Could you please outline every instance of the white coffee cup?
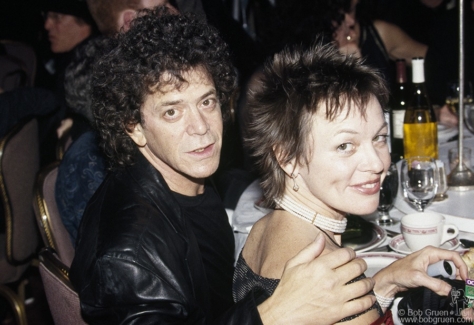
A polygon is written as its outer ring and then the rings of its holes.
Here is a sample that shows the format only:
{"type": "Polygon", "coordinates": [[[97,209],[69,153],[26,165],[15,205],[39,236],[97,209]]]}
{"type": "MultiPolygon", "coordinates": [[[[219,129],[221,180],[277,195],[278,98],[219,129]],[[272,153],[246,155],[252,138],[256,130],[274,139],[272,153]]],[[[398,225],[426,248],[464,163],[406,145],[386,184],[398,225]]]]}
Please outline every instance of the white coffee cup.
{"type": "Polygon", "coordinates": [[[445,219],[443,215],[435,212],[422,212],[420,213],[414,213],[403,216],[401,220],[401,229],[406,245],[414,252],[428,246],[440,247],[444,243],[457,237],[459,233],[458,229],[455,225],[449,224],[445,224],[445,219]]]}

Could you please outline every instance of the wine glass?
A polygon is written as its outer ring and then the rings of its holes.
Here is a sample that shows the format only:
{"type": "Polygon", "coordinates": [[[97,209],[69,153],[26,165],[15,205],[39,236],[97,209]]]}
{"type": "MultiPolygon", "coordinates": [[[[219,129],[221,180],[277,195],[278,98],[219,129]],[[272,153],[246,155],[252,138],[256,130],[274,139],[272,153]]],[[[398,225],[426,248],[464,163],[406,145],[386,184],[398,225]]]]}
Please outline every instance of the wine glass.
{"type": "MultiPolygon", "coordinates": [[[[455,115],[459,115],[459,81],[451,81],[447,83],[447,93],[445,101],[448,107],[455,115]]],[[[473,100],[473,90],[472,83],[468,81],[469,82],[465,82],[464,91],[464,105],[468,105],[472,104],[473,100]]]]}
{"type": "Polygon", "coordinates": [[[435,197],[437,190],[438,183],[436,177],[437,168],[435,160],[433,158],[425,156],[418,156],[405,159],[402,161],[401,170],[401,179],[403,192],[405,199],[415,207],[419,212],[423,212],[425,208],[435,197]]]}
{"type": "Polygon", "coordinates": [[[378,218],[375,220],[377,224],[384,226],[388,226],[396,224],[396,221],[391,218],[389,214],[389,210],[393,207],[394,202],[397,195],[399,182],[398,179],[398,173],[396,165],[392,162],[389,168],[388,168],[386,176],[382,183],[380,188],[379,199],[379,204],[377,208],[378,212],[378,218]]]}
{"type": "Polygon", "coordinates": [[[448,196],[446,193],[448,189],[447,181],[447,177],[444,165],[444,162],[440,160],[436,160],[436,164],[437,168],[435,175],[435,179],[438,185],[437,186],[437,192],[434,200],[435,202],[442,201],[448,198],[448,196]]]}

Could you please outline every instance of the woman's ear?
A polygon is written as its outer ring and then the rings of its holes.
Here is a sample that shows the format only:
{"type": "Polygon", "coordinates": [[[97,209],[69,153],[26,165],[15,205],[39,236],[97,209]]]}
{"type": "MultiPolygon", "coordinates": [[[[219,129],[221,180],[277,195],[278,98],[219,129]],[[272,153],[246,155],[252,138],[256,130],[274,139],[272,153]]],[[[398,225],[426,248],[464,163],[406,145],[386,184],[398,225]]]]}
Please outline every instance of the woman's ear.
{"type": "Polygon", "coordinates": [[[299,170],[300,166],[299,165],[296,161],[296,158],[294,158],[288,162],[284,162],[284,156],[285,156],[280,147],[274,146],[273,149],[274,153],[279,164],[283,171],[290,177],[299,174],[299,170]]]}
{"type": "Polygon", "coordinates": [[[140,147],[144,147],[147,143],[146,137],[142,126],[140,123],[136,123],[133,127],[125,129],[127,133],[135,143],[140,147]]]}

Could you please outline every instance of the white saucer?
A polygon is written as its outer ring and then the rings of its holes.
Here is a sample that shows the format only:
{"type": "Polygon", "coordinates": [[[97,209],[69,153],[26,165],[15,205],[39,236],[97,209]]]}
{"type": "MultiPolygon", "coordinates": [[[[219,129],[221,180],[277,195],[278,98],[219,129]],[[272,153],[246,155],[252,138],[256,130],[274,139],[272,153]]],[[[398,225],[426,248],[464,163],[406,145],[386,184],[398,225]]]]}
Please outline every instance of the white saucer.
{"type": "MultiPolygon", "coordinates": [[[[394,237],[389,244],[389,247],[393,250],[399,253],[407,255],[412,253],[412,251],[406,244],[402,234],[401,234],[394,237]]],[[[456,238],[453,239],[448,241],[440,246],[440,248],[449,250],[453,250],[457,248],[460,244],[460,241],[456,238]]]]}

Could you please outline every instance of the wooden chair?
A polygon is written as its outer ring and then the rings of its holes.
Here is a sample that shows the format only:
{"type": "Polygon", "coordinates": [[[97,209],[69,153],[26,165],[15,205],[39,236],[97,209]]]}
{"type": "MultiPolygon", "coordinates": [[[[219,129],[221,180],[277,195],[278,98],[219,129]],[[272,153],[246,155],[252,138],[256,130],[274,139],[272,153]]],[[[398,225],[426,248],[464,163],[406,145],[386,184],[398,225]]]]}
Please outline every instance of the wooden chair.
{"type": "Polygon", "coordinates": [[[62,160],[66,151],[72,143],[71,131],[71,127],[65,131],[63,133],[61,136],[58,140],[56,147],[56,159],[58,160],[62,160]]]}
{"type": "Polygon", "coordinates": [[[70,236],[63,223],[58,210],[55,197],[55,186],[58,172],[59,160],[41,169],[39,173],[36,181],[34,193],[33,206],[40,232],[46,247],[54,249],[62,263],[68,267],[71,265],[74,255],[74,248],[71,241],[70,236]]]}
{"type": "Polygon", "coordinates": [[[26,324],[26,317],[24,313],[24,287],[25,281],[21,278],[37,254],[39,243],[39,236],[32,205],[34,180],[39,169],[39,149],[38,126],[35,118],[26,122],[19,123],[16,127],[0,140],[0,193],[4,210],[5,226],[5,233],[0,235],[0,293],[12,304],[18,324],[26,324]],[[17,295],[2,285],[20,281],[17,295]]]}
{"type": "Polygon", "coordinates": [[[77,293],[74,289],[69,279],[69,268],[60,261],[58,257],[51,248],[44,248],[39,255],[40,262],[39,265],[40,274],[43,282],[47,299],[55,325],[61,325],[65,324],[72,325],[82,325],[86,324],[81,315],[80,308],[80,301],[77,293]]]}

